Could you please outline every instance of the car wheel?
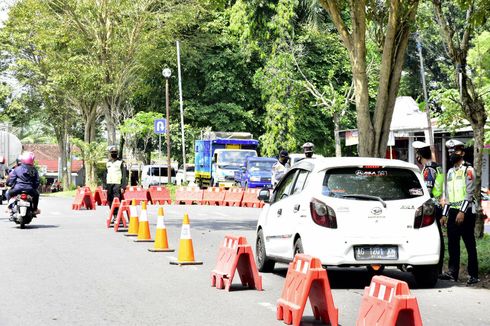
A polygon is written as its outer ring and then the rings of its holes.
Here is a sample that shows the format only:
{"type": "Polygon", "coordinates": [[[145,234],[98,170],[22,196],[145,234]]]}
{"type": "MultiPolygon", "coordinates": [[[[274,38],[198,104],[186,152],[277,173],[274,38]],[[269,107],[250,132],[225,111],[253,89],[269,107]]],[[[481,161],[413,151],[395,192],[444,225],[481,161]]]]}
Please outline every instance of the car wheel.
{"type": "Polygon", "coordinates": [[[412,272],[415,279],[419,288],[433,288],[436,284],[438,280],[439,269],[437,264],[435,265],[426,265],[414,266],[412,272]]]}
{"type": "Polygon", "coordinates": [[[294,256],[296,256],[296,254],[303,254],[304,252],[302,243],[301,238],[299,238],[295,241],[294,248],[294,256]]]}
{"type": "Polygon", "coordinates": [[[265,244],[265,240],[262,229],[260,229],[257,234],[256,247],[256,259],[258,270],[261,272],[270,272],[274,271],[275,261],[269,259],[266,254],[265,244]]]}

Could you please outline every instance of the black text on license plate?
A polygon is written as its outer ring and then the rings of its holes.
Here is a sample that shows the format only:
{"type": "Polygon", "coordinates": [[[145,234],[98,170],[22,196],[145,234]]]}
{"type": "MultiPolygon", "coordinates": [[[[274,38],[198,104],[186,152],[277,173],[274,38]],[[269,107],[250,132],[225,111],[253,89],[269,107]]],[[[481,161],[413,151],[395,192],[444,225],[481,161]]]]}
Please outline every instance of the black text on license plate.
{"type": "Polygon", "coordinates": [[[358,260],[398,260],[398,246],[355,246],[354,251],[355,259],[358,260]]]}

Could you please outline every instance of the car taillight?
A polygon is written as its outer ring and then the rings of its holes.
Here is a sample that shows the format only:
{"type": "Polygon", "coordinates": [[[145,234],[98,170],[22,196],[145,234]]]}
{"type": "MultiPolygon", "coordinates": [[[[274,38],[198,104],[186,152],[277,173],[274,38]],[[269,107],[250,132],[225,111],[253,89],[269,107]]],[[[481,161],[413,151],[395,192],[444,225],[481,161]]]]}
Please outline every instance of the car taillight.
{"type": "Polygon", "coordinates": [[[310,203],[310,209],[312,218],[315,223],[321,226],[328,228],[336,229],[337,227],[336,215],[333,209],[324,203],[316,199],[312,199],[310,203]]]}
{"type": "Polygon", "coordinates": [[[27,194],[21,194],[20,198],[23,200],[27,200],[28,197],[27,194]]]}
{"type": "Polygon", "coordinates": [[[428,226],[429,226],[434,223],[435,219],[435,208],[434,204],[432,200],[427,200],[422,206],[418,207],[416,211],[415,210],[414,227],[416,229],[422,228],[428,226]]]}

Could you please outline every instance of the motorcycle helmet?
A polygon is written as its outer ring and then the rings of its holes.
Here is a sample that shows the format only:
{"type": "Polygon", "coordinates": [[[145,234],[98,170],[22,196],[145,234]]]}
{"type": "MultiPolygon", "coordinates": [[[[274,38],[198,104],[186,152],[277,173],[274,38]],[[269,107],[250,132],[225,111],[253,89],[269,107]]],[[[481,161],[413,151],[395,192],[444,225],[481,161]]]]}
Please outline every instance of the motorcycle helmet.
{"type": "Polygon", "coordinates": [[[29,165],[33,165],[35,157],[34,153],[32,152],[24,152],[21,156],[21,163],[29,165]]]}

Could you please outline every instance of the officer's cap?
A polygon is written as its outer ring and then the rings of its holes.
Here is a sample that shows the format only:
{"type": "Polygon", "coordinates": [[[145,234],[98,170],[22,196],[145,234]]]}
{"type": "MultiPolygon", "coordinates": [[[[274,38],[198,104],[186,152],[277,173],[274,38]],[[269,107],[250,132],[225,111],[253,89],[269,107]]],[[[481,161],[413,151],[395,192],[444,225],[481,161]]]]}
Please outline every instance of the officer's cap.
{"type": "Polygon", "coordinates": [[[451,150],[452,149],[454,150],[459,149],[464,149],[465,145],[464,143],[458,140],[455,139],[451,139],[446,142],[446,147],[451,150]]]}
{"type": "Polygon", "coordinates": [[[305,153],[310,152],[314,151],[313,150],[314,144],[310,142],[306,142],[302,147],[305,153]]]}
{"type": "Polygon", "coordinates": [[[281,150],[279,156],[282,157],[289,158],[289,155],[287,151],[285,150],[281,150]]]}
{"type": "Polygon", "coordinates": [[[108,146],[107,150],[109,151],[107,152],[117,152],[117,147],[115,145],[112,145],[108,146]]]}
{"type": "Polygon", "coordinates": [[[414,141],[412,144],[413,148],[417,149],[426,148],[424,147],[429,147],[431,146],[427,143],[419,141],[414,141]]]}

